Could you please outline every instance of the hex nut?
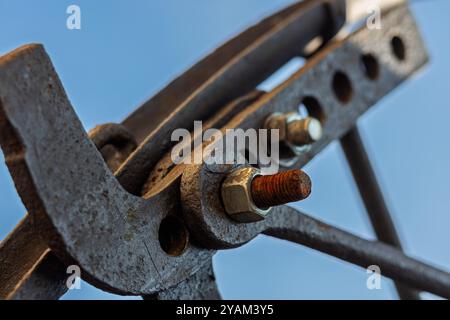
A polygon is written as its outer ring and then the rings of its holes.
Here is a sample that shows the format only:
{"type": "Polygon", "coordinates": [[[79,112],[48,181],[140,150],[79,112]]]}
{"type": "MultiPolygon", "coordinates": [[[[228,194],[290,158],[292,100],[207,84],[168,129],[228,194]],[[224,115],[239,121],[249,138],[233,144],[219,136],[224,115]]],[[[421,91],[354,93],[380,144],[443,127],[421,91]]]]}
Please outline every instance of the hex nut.
{"type": "Polygon", "coordinates": [[[238,169],[228,175],[222,184],[221,189],[221,193],[224,206],[226,213],[235,221],[243,223],[247,223],[256,222],[264,220],[267,215],[271,210],[271,208],[263,209],[259,208],[254,204],[251,193],[251,185],[252,181],[255,177],[260,175],[260,171],[258,169],[250,167],[238,169]]]}
{"type": "Polygon", "coordinates": [[[279,131],[279,137],[280,141],[284,141],[286,139],[287,135],[287,118],[285,114],[276,112],[276,113],[271,114],[266,120],[264,126],[264,128],[269,129],[278,129],[279,131]]]}

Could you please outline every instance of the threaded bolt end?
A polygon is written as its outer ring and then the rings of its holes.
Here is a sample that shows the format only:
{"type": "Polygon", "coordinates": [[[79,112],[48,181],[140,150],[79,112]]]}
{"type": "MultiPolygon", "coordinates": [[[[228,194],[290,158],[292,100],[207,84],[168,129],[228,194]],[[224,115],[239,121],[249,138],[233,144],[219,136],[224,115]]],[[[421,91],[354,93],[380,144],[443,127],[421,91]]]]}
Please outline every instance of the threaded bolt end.
{"type": "Polygon", "coordinates": [[[302,200],[308,197],[311,192],[311,180],[308,175],[301,170],[291,170],[288,171],[269,176],[258,176],[253,179],[251,186],[251,192],[253,201],[258,208],[267,208],[285,204],[302,200]]]}

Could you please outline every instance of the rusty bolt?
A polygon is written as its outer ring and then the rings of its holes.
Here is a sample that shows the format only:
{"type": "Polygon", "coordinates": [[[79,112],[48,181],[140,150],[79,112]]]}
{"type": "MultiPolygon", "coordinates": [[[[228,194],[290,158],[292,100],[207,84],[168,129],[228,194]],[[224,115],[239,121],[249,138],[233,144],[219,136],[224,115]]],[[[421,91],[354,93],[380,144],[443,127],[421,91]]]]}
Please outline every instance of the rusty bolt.
{"type": "Polygon", "coordinates": [[[226,178],[222,184],[221,191],[225,211],[229,214],[231,218],[239,222],[251,223],[263,220],[270,211],[273,206],[275,206],[304,199],[309,196],[311,189],[311,182],[308,176],[300,170],[293,170],[269,176],[261,176],[259,169],[248,167],[236,170],[230,173],[226,178]]]}
{"type": "Polygon", "coordinates": [[[307,174],[300,170],[291,170],[288,171],[268,176],[258,176],[254,178],[251,184],[252,198],[256,206],[260,208],[266,208],[280,205],[305,199],[311,194],[311,180],[307,174]]]}

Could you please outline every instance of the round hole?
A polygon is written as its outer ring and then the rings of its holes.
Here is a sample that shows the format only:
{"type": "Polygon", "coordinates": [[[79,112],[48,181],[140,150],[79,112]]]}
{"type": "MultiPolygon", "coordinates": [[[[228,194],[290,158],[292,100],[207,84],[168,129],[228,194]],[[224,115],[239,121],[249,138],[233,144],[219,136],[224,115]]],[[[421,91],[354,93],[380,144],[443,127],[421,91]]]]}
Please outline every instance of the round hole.
{"type": "Polygon", "coordinates": [[[392,50],[395,56],[398,60],[403,61],[406,59],[406,48],[403,41],[400,37],[396,36],[392,38],[391,43],[392,50]]]}
{"type": "Polygon", "coordinates": [[[168,216],[162,220],[159,230],[159,240],[161,248],[169,255],[174,256],[178,256],[182,254],[186,248],[188,244],[189,238],[189,233],[182,220],[175,216],[168,216]]]}
{"type": "Polygon", "coordinates": [[[302,101],[302,102],[299,107],[299,113],[301,114],[305,114],[304,110],[306,109],[307,116],[309,116],[315,118],[321,122],[322,124],[326,121],[326,116],[321,105],[317,99],[311,96],[306,96],[302,101]]]}
{"type": "Polygon", "coordinates": [[[352,85],[349,78],[342,72],[339,71],[334,74],[332,85],[334,92],[336,96],[343,104],[349,103],[353,95],[353,92],[352,85]]]}
{"type": "Polygon", "coordinates": [[[373,55],[369,54],[364,54],[361,59],[364,70],[366,77],[370,79],[370,80],[374,80],[378,79],[379,75],[379,65],[377,60],[373,55]]]}

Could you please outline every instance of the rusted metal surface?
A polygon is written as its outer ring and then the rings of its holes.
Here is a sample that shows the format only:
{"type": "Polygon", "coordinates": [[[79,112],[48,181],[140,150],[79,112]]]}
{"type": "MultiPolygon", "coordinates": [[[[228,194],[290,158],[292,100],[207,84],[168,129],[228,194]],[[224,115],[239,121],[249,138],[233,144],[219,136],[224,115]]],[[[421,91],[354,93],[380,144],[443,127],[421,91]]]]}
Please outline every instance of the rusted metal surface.
{"type": "Polygon", "coordinates": [[[288,203],[302,200],[308,197],[311,192],[311,181],[307,174],[300,170],[293,170],[271,175],[262,175],[260,170],[252,167],[243,167],[228,173],[221,184],[220,189],[222,203],[226,212],[230,217],[238,222],[245,223],[257,222],[263,220],[271,212],[271,207],[288,203]]]}
{"type": "Polygon", "coordinates": [[[311,180],[307,174],[301,170],[296,169],[269,176],[259,176],[253,179],[252,184],[252,196],[256,205],[261,208],[266,208],[304,200],[310,195],[312,186],[311,180]]]}
{"type": "MultiPolygon", "coordinates": [[[[61,274],[47,266],[79,264],[83,278],[101,289],[120,294],[142,295],[148,298],[219,298],[211,267],[211,259],[216,250],[236,247],[246,243],[261,233],[302,244],[361,266],[376,264],[382,268],[383,274],[422,290],[449,297],[450,275],[403,255],[400,251],[385,244],[365,240],[317,221],[286,207],[277,207],[266,220],[254,223],[239,223],[232,220],[224,210],[220,190],[223,180],[236,165],[174,165],[169,162],[170,138],[173,129],[183,128],[192,129],[193,120],[204,120],[207,128],[261,128],[270,114],[293,112],[304,102],[310,116],[322,122],[323,137],[291,160],[292,167],[302,167],[332,141],[339,138],[354,126],[358,117],[427,62],[427,54],[411,14],[405,6],[384,14],[384,30],[362,29],[345,39],[333,42],[310,58],[304,67],[270,93],[253,91],[258,84],[292,57],[301,54],[308,42],[318,36],[328,39],[338,31],[343,21],[343,1],[308,1],[295,5],[268,19],[228,43],[188,71],[119,125],[107,125],[91,131],[92,143],[71,106],[46,52],[38,45],[26,46],[0,58],[0,140],[7,164],[22,199],[42,240],[42,255],[32,250],[24,267],[9,284],[23,283],[11,298],[46,298],[60,295],[61,274]],[[376,77],[354,62],[371,55],[377,67],[376,77]],[[401,60],[392,46],[392,38],[402,42],[406,53],[401,60]],[[30,294],[30,288],[39,288],[43,282],[53,286],[49,293],[30,294]],[[48,273],[53,275],[48,283],[48,273]]],[[[25,227],[9,238],[25,239],[27,234],[25,227]]],[[[0,251],[12,253],[11,241],[6,241],[0,251]]],[[[273,204],[267,197],[260,197],[260,205],[273,204]]],[[[270,194],[266,184],[255,187],[270,194]]],[[[1,284],[9,279],[0,278],[1,284]]],[[[13,254],[16,262],[21,258],[13,254]]]]}
{"type": "Polygon", "coordinates": [[[48,249],[46,252],[29,271],[26,276],[18,285],[14,291],[9,294],[6,298],[12,300],[57,300],[67,292],[68,288],[66,283],[68,275],[66,272],[66,266],[48,249]]]}
{"type": "Polygon", "coordinates": [[[212,253],[192,246],[181,257],[170,257],[161,249],[158,238],[158,229],[162,220],[168,215],[177,213],[179,204],[172,200],[178,198],[178,189],[176,185],[166,189],[164,193],[148,199],[133,196],[124,190],[110,172],[100,154],[88,137],[70,105],[60,82],[47,56],[41,46],[26,46],[0,59],[0,114],[1,132],[0,139],[7,164],[24,203],[30,213],[39,218],[40,224],[37,229],[57,256],[66,263],[77,264],[81,267],[85,278],[103,289],[125,294],[150,294],[179,283],[197,271],[212,253]],[[100,246],[104,249],[99,251],[96,246],[100,246]]]}
{"type": "MultiPolygon", "coordinates": [[[[371,166],[369,158],[364,146],[357,127],[355,127],[346,134],[340,141],[354,178],[377,238],[381,241],[402,250],[402,246],[390,213],[386,204],[379,185],[378,185],[376,176],[371,166]]],[[[399,295],[402,299],[413,300],[421,299],[419,293],[401,284],[396,284],[399,295]]]]}
{"type": "MultiPolygon", "coordinates": [[[[0,265],[2,266],[0,283],[2,283],[0,295],[2,299],[30,300],[59,299],[67,290],[66,280],[67,276],[65,265],[52,253],[45,242],[39,236],[33,225],[31,215],[26,215],[13,232],[0,244],[0,265]]],[[[90,133],[90,137],[101,153],[109,168],[114,171],[124,159],[136,146],[134,139],[131,135],[123,126],[115,124],[108,124],[95,127],[90,133]],[[112,154],[102,152],[107,146],[118,146],[112,154]]]]}
{"type": "MultiPolygon", "coordinates": [[[[13,232],[5,239],[0,243],[0,299],[6,299],[18,296],[18,292],[28,281],[30,276],[44,279],[39,282],[39,286],[36,286],[28,292],[39,295],[43,298],[51,299],[53,296],[55,282],[51,281],[45,281],[47,273],[47,268],[53,259],[46,243],[40,239],[34,227],[31,217],[27,214],[13,232]]],[[[65,286],[57,286],[58,290],[64,291],[65,286]]],[[[64,267],[62,270],[56,270],[58,274],[65,271],[64,267]]]]}

